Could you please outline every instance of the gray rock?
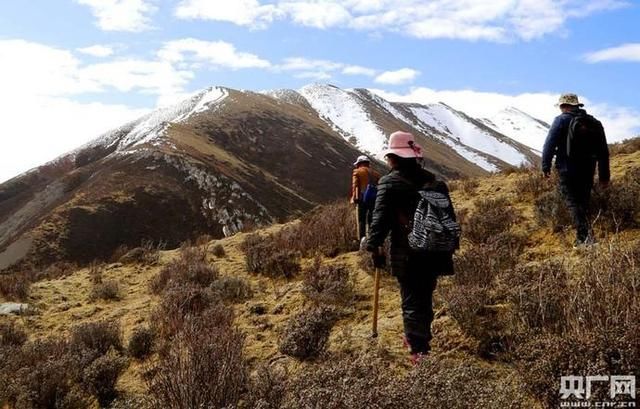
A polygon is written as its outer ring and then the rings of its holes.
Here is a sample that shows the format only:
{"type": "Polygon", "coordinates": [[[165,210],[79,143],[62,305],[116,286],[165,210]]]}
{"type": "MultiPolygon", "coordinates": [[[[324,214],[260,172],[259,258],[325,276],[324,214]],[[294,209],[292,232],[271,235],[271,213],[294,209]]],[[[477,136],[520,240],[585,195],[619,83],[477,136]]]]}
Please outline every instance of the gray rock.
{"type": "Polygon", "coordinates": [[[19,315],[25,311],[29,308],[29,304],[17,303],[4,303],[0,304],[0,315],[7,315],[14,314],[19,315]]]}

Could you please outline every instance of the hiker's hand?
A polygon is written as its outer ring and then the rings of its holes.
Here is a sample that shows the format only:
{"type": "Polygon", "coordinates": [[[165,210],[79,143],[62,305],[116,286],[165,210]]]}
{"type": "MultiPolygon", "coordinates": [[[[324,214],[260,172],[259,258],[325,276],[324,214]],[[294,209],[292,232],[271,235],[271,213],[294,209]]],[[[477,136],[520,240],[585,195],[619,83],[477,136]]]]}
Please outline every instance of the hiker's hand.
{"type": "Polygon", "coordinates": [[[372,259],[374,267],[375,268],[384,268],[386,265],[386,256],[384,252],[381,248],[379,248],[372,252],[372,259]]]}

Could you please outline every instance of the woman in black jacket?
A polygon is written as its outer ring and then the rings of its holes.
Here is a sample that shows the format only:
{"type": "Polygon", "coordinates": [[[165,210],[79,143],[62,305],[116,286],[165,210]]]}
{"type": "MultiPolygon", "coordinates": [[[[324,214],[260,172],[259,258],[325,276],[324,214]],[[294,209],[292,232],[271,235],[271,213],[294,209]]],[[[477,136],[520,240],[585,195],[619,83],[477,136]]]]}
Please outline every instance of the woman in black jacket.
{"type": "MultiPolygon", "coordinates": [[[[432,173],[422,168],[418,160],[422,157],[421,147],[415,143],[413,135],[403,132],[395,132],[389,139],[389,148],[385,153],[385,159],[392,170],[380,179],[367,248],[371,252],[376,267],[383,267],[386,261],[382,246],[390,232],[390,259],[391,271],[400,284],[405,341],[411,349],[412,359],[416,362],[430,350],[431,332],[430,328],[433,317],[432,296],[435,289],[438,275],[453,275],[453,262],[451,253],[413,251],[410,247],[408,241],[412,221],[419,199],[419,190],[433,190],[444,194],[449,198],[449,192],[445,183],[437,180],[432,173]]],[[[453,206],[447,210],[455,221],[453,206]]]]}

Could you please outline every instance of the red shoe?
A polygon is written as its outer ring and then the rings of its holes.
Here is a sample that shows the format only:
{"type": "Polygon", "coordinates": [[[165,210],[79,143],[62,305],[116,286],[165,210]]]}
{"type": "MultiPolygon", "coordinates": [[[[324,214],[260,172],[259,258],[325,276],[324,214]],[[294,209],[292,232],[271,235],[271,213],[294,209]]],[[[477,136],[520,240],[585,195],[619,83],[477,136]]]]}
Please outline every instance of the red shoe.
{"type": "Polygon", "coordinates": [[[415,354],[411,354],[411,356],[410,360],[412,365],[414,366],[418,366],[422,360],[426,358],[427,354],[425,353],[413,353],[415,354]]]}
{"type": "Polygon", "coordinates": [[[407,336],[404,336],[402,337],[403,345],[409,352],[411,352],[411,347],[406,337],[407,336]]]}

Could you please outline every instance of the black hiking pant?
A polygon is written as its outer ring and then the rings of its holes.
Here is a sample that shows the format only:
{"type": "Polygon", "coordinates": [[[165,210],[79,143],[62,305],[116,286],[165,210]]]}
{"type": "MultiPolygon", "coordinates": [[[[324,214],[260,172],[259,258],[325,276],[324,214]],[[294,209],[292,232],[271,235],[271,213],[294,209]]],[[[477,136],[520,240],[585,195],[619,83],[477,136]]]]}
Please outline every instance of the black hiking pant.
{"type": "Polygon", "coordinates": [[[410,262],[406,274],[398,278],[400,286],[402,303],[402,311],[405,337],[411,348],[411,353],[426,353],[430,350],[431,332],[431,324],[434,317],[432,301],[437,282],[437,275],[426,273],[422,265],[422,271],[410,262]]]}
{"type": "Polygon", "coordinates": [[[589,208],[593,183],[593,178],[592,174],[587,176],[571,176],[560,174],[560,190],[565,200],[574,222],[574,226],[576,230],[576,243],[584,243],[591,234],[589,219],[589,208]]]}
{"type": "Polygon", "coordinates": [[[358,205],[359,234],[359,240],[366,236],[367,228],[371,226],[373,214],[373,206],[368,206],[364,203],[360,202],[358,205]]]}

